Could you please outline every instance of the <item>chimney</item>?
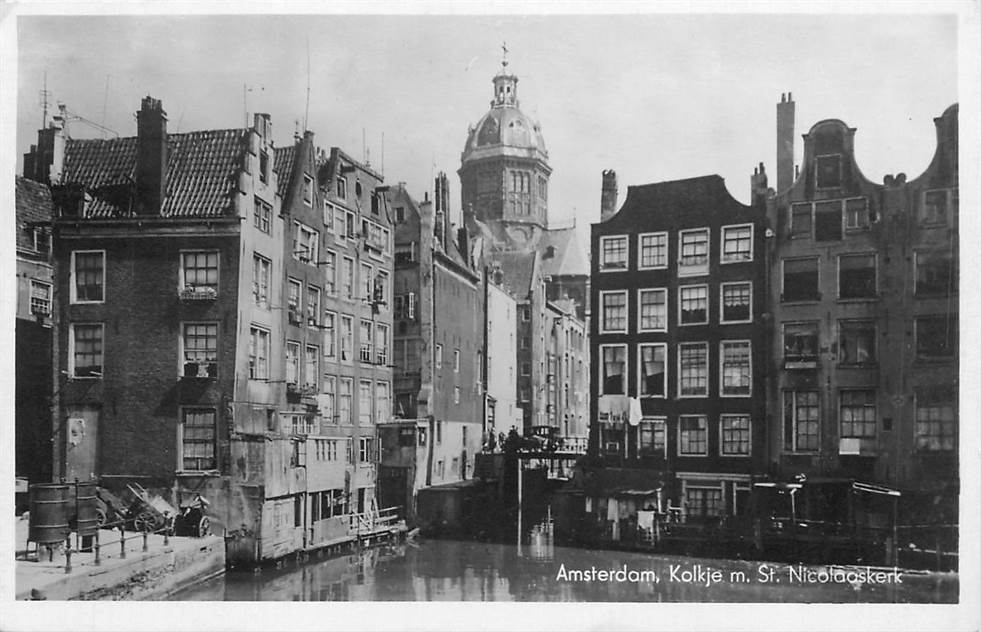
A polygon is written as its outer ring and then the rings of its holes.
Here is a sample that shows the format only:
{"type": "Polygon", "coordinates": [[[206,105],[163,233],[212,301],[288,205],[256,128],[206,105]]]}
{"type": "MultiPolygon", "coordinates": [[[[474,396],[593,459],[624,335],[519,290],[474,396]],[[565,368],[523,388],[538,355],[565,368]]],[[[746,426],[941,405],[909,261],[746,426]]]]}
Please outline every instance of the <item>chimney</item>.
{"type": "Polygon", "coordinates": [[[777,105],[777,193],[785,192],[794,182],[794,137],[795,115],[795,104],[792,98],[792,92],[785,95],[781,93],[781,101],[777,105]]]}
{"type": "Polygon", "coordinates": [[[755,167],[751,180],[751,195],[752,205],[765,204],[767,192],[767,177],[764,165],[761,161],[756,169],[755,167]]]}
{"type": "Polygon", "coordinates": [[[616,174],[614,170],[610,169],[602,171],[601,210],[601,222],[616,214],[617,196],[618,195],[616,174]]]}
{"type": "Polygon", "coordinates": [[[53,116],[48,128],[39,130],[37,145],[31,145],[31,151],[24,155],[24,177],[39,182],[47,184],[60,184],[64,163],[66,137],[64,129],[64,106],[61,114],[53,116]]]}
{"type": "Polygon", "coordinates": [[[469,264],[470,259],[469,248],[469,237],[468,232],[465,226],[462,226],[457,229],[457,246],[460,254],[465,262],[469,264]]]}
{"type": "Polygon", "coordinates": [[[160,100],[147,96],[142,101],[141,108],[137,115],[137,165],[136,182],[137,196],[136,213],[151,215],[161,213],[166,185],[166,175],[168,158],[167,145],[166,115],[160,100]]]}

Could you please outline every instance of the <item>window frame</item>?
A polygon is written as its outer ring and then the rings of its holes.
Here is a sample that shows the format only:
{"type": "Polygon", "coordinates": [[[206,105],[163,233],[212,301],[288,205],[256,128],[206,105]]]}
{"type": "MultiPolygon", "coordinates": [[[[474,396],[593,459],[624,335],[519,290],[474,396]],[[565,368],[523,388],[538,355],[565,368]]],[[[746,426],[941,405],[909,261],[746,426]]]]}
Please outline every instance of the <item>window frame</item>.
{"type": "Polygon", "coordinates": [[[822,406],[820,389],[814,388],[803,388],[799,389],[782,389],[781,430],[783,440],[781,451],[785,453],[800,454],[820,454],[822,450],[822,406]],[[814,393],[816,414],[814,421],[816,425],[815,441],[817,445],[813,448],[800,448],[798,427],[801,422],[798,410],[797,393],[814,393]],[[787,447],[788,440],[786,436],[787,422],[787,400],[788,396],[793,404],[792,409],[790,448],[787,447]]]}
{"type": "Polygon", "coordinates": [[[53,284],[48,282],[35,279],[30,279],[29,288],[29,310],[32,315],[36,316],[49,317],[52,315],[53,298],[53,284]],[[46,300],[35,296],[35,287],[44,289],[47,295],[46,300]]]}
{"type": "MultiPolygon", "coordinates": [[[[216,296],[220,293],[221,281],[221,251],[217,249],[181,249],[179,252],[179,261],[180,261],[178,278],[179,282],[178,292],[188,287],[187,278],[187,267],[185,259],[186,255],[215,255],[215,263],[214,267],[216,278],[213,289],[216,296]]],[[[195,288],[209,288],[212,286],[207,285],[201,286],[195,285],[195,288]]],[[[197,270],[209,270],[210,266],[205,268],[193,268],[197,270]]]]}
{"type": "Polygon", "coordinates": [[[932,454],[958,452],[959,414],[956,388],[946,392],[934,392],[932,396],[914,389],[913,442],[913,449],[916,454],[932,454]],[[920,416],[921,409],[947,408],[951,408],[952,418],[949,423],[951,427],[949,437],[951,447],[931,447],[922,445],[924,439],[928,440],[935,435],[942,444],[948,435],[944,432],[944,419],[926,419],[921,421],[920,416]],[[929,424],[937,423],[940,431],[940,435],[924,434],[920,432],[921,424],[929,424]]]}
{"type": "MultiPolygon", "coordinates": [[[[637,271],[648,270],[668,269],[670,260],[669,235],[668,231],[658,231],[638,234],[638,252],[637,271]],[[663,259],[663,265],[643,265],[644,254],[644,238],[657,238],[659,237],[663,238],[663,246],[664,250],[663,259]]],[[[653,249],[657,246],[649,246],[653,249]]]]}
{"type": "Polygon", "coordinates": [[[265,234],[271,235],[272,229],[272,206],[258,196],[254,196],[253,215],[253,227],[265,234]]]}
{"type": "Polygon", "coordinates": [[[629,270],[630,234],[619,234],[617,235],[605,235],[599,237],[599,249],[600,253],[599,260],[599,272],[621,272],[629,270]],[[609,265],[605,259],[605,249],[606,243],[615,240],[622,240],[624,244],[623,253],[623,265],[619,266],[609,265]]]}
{"type": "Polygon", "coordinates": [[[719,340],[719,398],[751,398],[753,394],[753,386],[754,378],[752,341],[749,339],[738,339],[734,340],[719,340]],[[725,349],[727,345],[745,345],[748,350],[748,357],[747,362],[749,374],[748,393],[727,393],[725,381],[725,349]]]}
{"type": "Polygon", "coordinates": [[[321,368],[320,364],[321,350],[321,346],[308,343],[303,348],[304,353],[303,362],[303,377],[302,379],[304,387],[312,387],[319,392],[321,383],[321,368]],[[313,361],[313,376],[308,375],[310,367],[311,358],[313,361]]]}
{"type": "Polygon", "coordinates": [[[80,321],[69,323],[69,329],[68,352],[68,374],[70,380],[91,379],[102,379],[105,373],[106,353],[105,322],[80,321]],[[99,336],[100,360],[98,375],[77,375],[78,366],[76,355],[76,348],[77,344],[76,337],[76,329],[81,326],[88,327],[98,327],[100,332],[99,336]]]}
{"type": "Polygon", "coordinates": [[[751,223],[743,223],[741,224],[723,225],[720,230],[721,234],[720,255],[720,265],[746,263],[754,261],[755,251],[755,226],[751,223]],[[748,258],[738,259],[726,259],[726,239],[728,231],[733,231],[749,228],[749,247],[748,258]]]}
{"type": "Polygon", "coordinates": [[[816,368],[820,358],[820,325],[819,321],[795,321],[781,321],[781,361],[784,369],[803,368],[816,368]],[[802,354],[792,360],[788,360],[787,351],[787,326],[806,326],[813,327],[815,341],[813,359],[809,359],[802,354]],[[801,366],[791,366],[789,365],[803,365],[801,366]]]}
{"type": "Polygon", "coordinates": [[[754,284],[752,280],[746,281],[727,281],[719,283],[719,324],[739,324],[752,323],[754,315],[753,305],[754,291],[754,284]],[[737,320],[727,320],[725,317],[725,289],[730,286],[749,286],[749,298],[748,305],[749,313],[747,319],[737,320]]]}
{"type": "Polygon", "coordinates": [[[665,332],[668,330],[670,309],[669,304],[669,290],[665,287],[655,287],[651,288],[637,288],[637,333],[656,332],[665,332]],[[664,298],[663,305],[663,327],[644,328],[643,308],[644,304],[643,297],[644,293],[663,293],[664,298]]]}
{"type": "MultiPolygon", "coordinates": [[[[178,448],[177,467],[177,472],[209,472],[218,470],[218,413],[217,409],[204,406],[180,406],[180,421],[177,425],[177,444],[178,448]],[[192,443],[205,444],[211,444],[211,454],[212,468],[185,468],[185,456],[186,428],[188,412],[199,413],[212,413],[212,438],[210,442],[195,439],[192,443]]],[[[196,459],[199,457],[191,457],[196,459]]]]}
{"type": "Polygon", "coordinates": [[[949,345],[950,352],[946,354],[933,353],[928,355],[924,354],[921,350],[920,344],[921,338],[921,321],[933,320],[950,319],[952,315],[938,314],[919,314],[914,316],[913,320],[914,334],[914,345],[915,357],[917,361],[937,362],[950,361],[954,359],[958,356],[959,348],[959,319],[955,314],[952,319],[953,324],[949,329],[952,334],[949,341],[949,345]]]}
{"type": "Polygon", "coordinates": [[[71,263],[69,284],[70,286],[70,304],[105,304],[107,295],[106,279],[107,275],[107,251],[104,249],[81,249],[81,250],[71,250],[71,263]],[[77,255],[97,254],[101,256],[101,278],[99,284],[101,291],[101,298],[97,300],[83,299],[78,299],[78,278],[77,255]]]}
{"type": "Polygon", "coordinates": [[[878,364],[878,328],[875,319],[841,319],[837,321],[837,365],[847,367],[863,367],[874,366],[878,364]],[[872,333],[871,338],[872,344],[871,355],[871,359],[863,361],[856,360],[846,361],[843,356],[845,346],[843,343],[845,335],[845,329],[850,325],[858,325],[861,324],[870,325],[872,333]]]}
{"type": "Polygon", "coordinates": [[[600,395],[627,395],[628,391],[628,385],[629,351],[627,343],[613,343],[609,344],[599,344],[599,356],[600,364],[598,368],[599,374],[599,382],[597,392],[600,395]],[[621,379],[622,389],[622,393],[607,393],[605,389],[605,377],[606,364],[604,352],[607,349],[623,349],[622,375],[621,379]]]}
{"type": "Polygon", "coordinates": [[[920,203],[917,212],[916,222],[918,226],[925,227],[939,227],[950,226],[956,212],[954,208],[954,193],[958,187],[938,187],[940,188],[924,189],[920,195],[920,203]],[[945,215],[943,221],[940,221],[926,217],[925,214],[927,207],[927,197],[932,193],[938,192],[944,192],[945,203],[945,215]]]}
{"type": "Polygon", "coordinates": [[[710,320],[710,295],[708,282],[703,284],[685,285],[681,285],[677,286],[678,305],[678,318],[677,322],[679,327],[692,326],[700,326],[709,324],[710,320]],[[684,312],[683,307],[685,290],[697,288],[704,288],[705,300],[704,320],[696,322],[684,322],[683,316],[684,312]]]}
{"type": "Polygon", "coordinates": [[[722,413],[719,417],[719,444],[718,453],[720,457],[729,458],[752,458],[752,445],[753,441],[752,430],[753,425],[751,413],[722,413]],[[746,430],[746,444],[747,448],[746,452],[727,452],[725,448],[726,447],[725,430],[726,432],[725,423],[728,418],[728,420],[739,419],[746,419],[748,423],[746,430]]]}
{"type": "Polygon", "coordinates": [[[695,228],[684,229],[678,230],[677,271],[678,278],[687,277],[708,276],[711,262],[711,228],[707,226],[695,228]],[[705,247],[704,262],[694,263],[685,263],[685,257],[684,250],[686,236],[704,232],[705,236],[705,247]]]}
{"type": "Polygon", "coordinates": [[[324,257],[323,266],[325,270],[323,277],[324,281],[324,286],[323,291],[325,296],[332,297],[337,297],[338,289],[337,277],[338,275],[338,263],[337,265],[338,256],[337,251],[326,247],[323,252],[324,257]]]}
{"type": "Polygon", "coordinates": [[[834,153],[822,154],[814,156],[814,185],[816,190],[830,190],[842,188],[843,175],[843,167],[844,157],[839,151],[834,153]],[[820,181],[820,161],[827,158],[837,158],[837,162],[838,180],[837,184],[826,186],[821,186],[820,181]]]}
{"type": "Polygon", "coordinates": [[[190,363],[187,359],[187,328],[190,326],[213,326],[215,343],[214,354],[215,376],[209,375],[206,367],[205,374],[201,375],[201,363],[196,363],[199,367],[197,375],[194,377],[215,379],[219,376],[218,372],[221,335],[221,329],[219,321],[181,321],[179,325],[179,342],[178,371],[177,375],[182,378],[193,377],[185,374],[185,366],[190,363]]]}
{"type": "Polygon", "coordinates": [[[918,248],[913,251],[913,270],[914,288],[913,292],[915,297],[939,297],[952,296],[958,293],[957,273],[955,264],[956,259],[950,249],[918,248]],[[947,263],[949,280],[946,288],[942,291],[935,292],[931,291],[925,291],[921,288],[920,275],[920,257],[931,258],[942,256],[947,263]]]}
{"type": "Polygon", "coordinates": [[[301,189],[303,203],[309,207],[313,207],[314,197],[314,179],[309,174],[303,173],[302,191],[301,189]]]}
{"type": "Polygon", "coordinates": [[[272,277],[272,260],[256,252],[253,252],[253,289],[252,293],[253,299],[253,305],[260,308],[269,309],[271,305],[270,295],[273,289],[272,277]],[[261,290],[264,286],[265,294],[257,294],[257,290],[261,290]],[[257,267],[259,272],[264,272],[264,276],[257,276],[257,267]],[[263,280],[264,284],[259,281],[263,280]]]}
{"type": "Polygon", "coordinates": [[[836,290],[836,296],[838,301],[866,301],[877,300],[879,296],[878,252],[863,252],[853,253],[849,253],[841,253],[836,256],[836,267],[837,271],[836,278],[837,285],[836,290]],[[856,296],[842,297],[842,291],[841,264],[843,258],[871,257],[872,257],[873,265],[873,273],[874,287],[871,296],[856,296]]]}
{"type": "Polygon", "coordinates": [[[708,398],[710,391],[710,362],[709,343],[705,341],[678,342],[677,361],[677,368],[676,399],[685,399],[708,398]],[[684,394],[682,383],[684,372],[682,368],[683,355],[682,350],[685,347],[697,347],[701,347],[704,351],[705,388],[703,392],[699,394],[684,394]]]}
{"type": "Polygon", "coordinates": [[[354,345],[354,317],[348,314],[338,313],[338,339],[337,356],[339,361],[346,363],[353,363],[354,355],[353,349],[354,345]],[[345,336],[344,327],[345,322],[348,324],[349,336],[345,336]],[[348,348],[345,350],[345,341],[349,343],[348,348]]]}
{"type": "Polygon", "coordinates": [[[285,343],[284,350],[285,371],[284,380],[287,385],[292,384],[297,387],[301,381],[300,355],[301,343],[298,341],[287,339],[285,343]],[[291,350],[295,350],[293,357],[295,369],[295,379],[291,380],[291,350]]]}
{"type": "Polygon", "coordinates": [[[600,320],[599,325],[601,334],[606,334],[627,333],[629,329],[629,290],[620,290],[600,291],[600,320]],[[619,295],[623,297],[623,329],[607,329],[606,308],[605,301],[606,297],[612,295],[619,295]]]}
{"type": "MultiPolygon", "coordinates": [[[[708,417],[704,414],[682,414],[678,416],[678,427],[676,452],[678,457],[705,457],[709,456],[709,440],[708,417]],[[683,422],[687,419],[696,419],[702,421],[701,428],[697,429],[703,438],[704,446],[704,451],[700,452],[689,452],[683,451],[684,441],[684,435],[683,422]]],[[[690,445],[691,440],[687,441],[690,445]]]]}
{"type": "Polygon", "coordinates": [[[837,396],[838,435],[840,439],[858,439],[864,442],[868,441],[875,442],[879,433],[879,419],[878,390],[872,386],[871,388],[846,388],[838,389],[837,396]],[[844,418],[845,408],[844,395],[847,393],[862,393],[871,394],[871,406],[867,405],[868,399],[865,404],[851,405],[850,409],[863,411],[863,419],[859,421],[851,420],[850,424],[867,426],[869,422],[864,418],[864,414],[871,408],[873,417],[871,423],[872,429],[871,434],[854,434],[854,428],[852,434],[845,434],[844,429],[845,422],[844,418]]]}
{"type": "Polygon", "coordinates": [[[821,285],[821,257],[818,255],[809,255],[805,256],[796,256],[781,258],[780,263],[781,269],[780,284],[780,297],[781,303],[807,303],[818,302],[822,300],[821,285]],[[814,296],[810,298],[797,298],[789,299],[785,298],[786,294],[786,272],[785,270],[787,261],[804,261],[806,260],[812,260],[816,262],[816,270],[817,274],[816,289],[814,296]]]}
{"type": "Polygon", "coordinates": [[[643,415],[637,426],[636,447],[636,453],[638,458],[655,457],[660,453],[660,458],[667,459],[668,446],[667,417],[663,415],[643,415]],[[641,431],[644,424],[649,424],[652,440],[651,448],[649,452],[643,449],[643,444],[641,440],[641,431]],[[660,424],[660,432],[663,442],[658,450],[655,440],[658,434],[655,428],[660,424]]]}
{"type": "MultiPolygon", "coordinates": [[[[250,322],[249,343],[250,348],[248,355],[249,364],[248,369],[248,379],[254,381],[270,381],[271,373],[272,338],[270,329],[250,322]],[[252,350],[254,333],[259,334],[265,334],[265,342],[264,349],[266,353],[265,358],[265,376],[258,376],[258,372],[252,364],[253,356],[252,350]]],[[[255,349],[255,359],[257,365],[260,358],[258,354],[258,346],[255,349]]]]}
{"type": "Polygon", "coordinates": [[[661,399],[667,399],[668,395],[669,373],[669,365],[668,344],[663,342],[643,342],[637,344],[637,388],[636,392],[638,398],[661,399]],[[643,365],[643,349],[647,347],[654,348],[660,347],[663,351],[663,373],[661,390],[663,394],[645,394],[643,391],[644,376],[643,365]]]}
{"type": "Polygon", "coordinates": [[[316,266],[318,261],[320,246],[320,238],[319,231],[306,225],[298,220],[294,220],[293,224],[294,228],[294,238],[292,254],[293,259],[305,264],[316,266]],[[305,234],[306,240],[302,239],[305,234]],[[301,255],[304,251],[306,255],[301,255]]]}

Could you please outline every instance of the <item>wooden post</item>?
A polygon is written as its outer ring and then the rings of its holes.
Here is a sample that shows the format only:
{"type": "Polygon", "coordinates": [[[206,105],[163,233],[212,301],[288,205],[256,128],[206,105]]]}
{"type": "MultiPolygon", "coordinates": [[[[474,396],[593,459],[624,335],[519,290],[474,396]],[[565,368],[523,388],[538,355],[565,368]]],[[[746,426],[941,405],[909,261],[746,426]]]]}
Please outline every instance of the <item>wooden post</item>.
{"type": "Polygon", "coordinates": [[[71,573],[72,569],[71,560],[72,549],[71,548],[71,539],[70,535],[66,538],[66,542],[65,555],[66,559],[65,572],[66,574],[71,573]]]}
{"type": "Polygon", "coordinates": [[[123,524],[120,524],[119,531],[120,529],[120,559],[126,559],[125,538],[125,532],[123,524]]]}

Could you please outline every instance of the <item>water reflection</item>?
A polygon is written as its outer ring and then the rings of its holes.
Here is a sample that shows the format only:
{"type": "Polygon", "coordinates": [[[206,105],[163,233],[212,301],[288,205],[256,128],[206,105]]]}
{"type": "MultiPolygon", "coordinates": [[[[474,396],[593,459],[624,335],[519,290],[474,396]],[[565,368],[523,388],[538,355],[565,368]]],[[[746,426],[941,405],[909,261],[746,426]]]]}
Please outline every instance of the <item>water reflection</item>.
{"type": "Polygon", "coordinates": [[[439,540],[421,541],[373,549],[332,559],[313,559],[305,563],[288,562],[281,569],[268,569],[258,573],[235,572],[174,595],[177,600],[280,601],[574,601],[755,602],[816,602],[955,603],[959,592],[956,574],[902,574],[902,584],[788,584],[786,565],[772,564],[779,582],[763,583],[757,580],[760,563],[659,556],[628,552],[600,551],[555,547],[547,527],[532,532],[531,542],[519,552],[514,545],[439,540]],[[662,581],[585,581],[569,572],[593,570],[654,571],[662,581]],[[671,581],[672,564],[684,569],[720,570],[725,580],[716,583],[671,581]],[[743,571],[748,581],[729,581],[732,571],[743,571]]]}

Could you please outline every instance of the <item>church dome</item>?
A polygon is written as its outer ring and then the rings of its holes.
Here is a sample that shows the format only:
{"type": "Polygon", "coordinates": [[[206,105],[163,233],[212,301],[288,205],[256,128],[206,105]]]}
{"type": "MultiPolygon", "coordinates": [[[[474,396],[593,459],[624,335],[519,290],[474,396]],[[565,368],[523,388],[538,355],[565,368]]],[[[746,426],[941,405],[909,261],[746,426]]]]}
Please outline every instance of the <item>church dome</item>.
{"type": "Polygon", "coordinates": [[[502,73],[493,78],[495,90],[490,110],[469,130],[462,158],[464,163],[492,154],[498,155],[502,153],[538,159],[547,162],[547,152],[540,124],[526,115],[520,110],[516,94],[517,76],[502,73]]]}

